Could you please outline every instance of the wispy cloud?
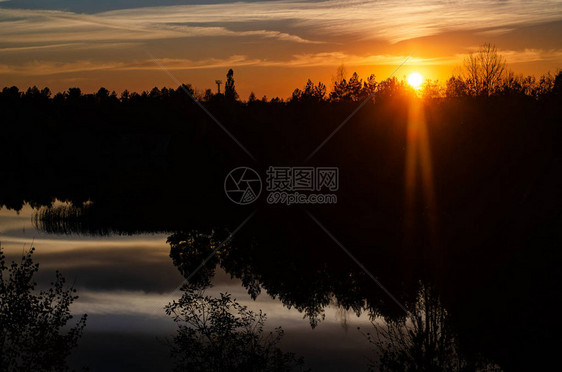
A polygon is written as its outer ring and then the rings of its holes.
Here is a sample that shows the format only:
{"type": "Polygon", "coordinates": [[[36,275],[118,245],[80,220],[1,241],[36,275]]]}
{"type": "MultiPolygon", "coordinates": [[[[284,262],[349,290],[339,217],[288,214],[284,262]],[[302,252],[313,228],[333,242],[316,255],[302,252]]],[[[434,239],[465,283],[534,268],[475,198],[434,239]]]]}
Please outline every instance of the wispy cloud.
{"type": "Polygon", "coordinates": [[[74,42],[76,43],[45,44],[47,45],[35,45],[15,47],[0,48],[0,53],[20,53],[30,51],[38,51],[43,50],[56,51],[72,49],[73,50],[82,50],[105,49],[125,48],[139,46],[139,42],[120,42],[112,43],[113,42],[96,43],[74,42]]]}
{"type": "MultiPolygon", "coordinates": [[[[332,66],[336,66],[343,63],[348,65],[359,66],[378,66],[389,65],[393,66],[400,65],[409,56],[403,55],[393,55],[389,54],[371,55],[366,55],[362,56],[358,55],[350,54],[338,51],[339,52],[327,52],[308,54],[298,54],[293,56],[293,58],[287,61],[264,61],[263,65],[298,67],[332,66]]],[[[408,63],[420,66],[421,65],[445,64],[453,61],[448,58],[426,58],[410,57],[408,63]]]]}
{"type": "MultiPolygon", "coordinates": [[[[269,60],[250,58],[244,55],[234,55],[224,59],[212,58],[197,60],[165,58],[161,58],[160,62],[169,70],[190,70],[229,67],[251,66],[272,67],[296,67],[335,66],[343,62],[354,65],[390,65],[402,62],[405,57],[387,55],[360,57],[338,52],[331,53],[321,53],[296,55],[287,60],[269,60]]],[[[160,70],[152,61],[148,60],[128,62],[118,61],[96,62],[82,60],[73,62],[36,61],[24,64],[10,65],[4,64],[0,66],[0,73],[9,74],[16,74],[34,76],[45,75],[64,74],[102,70],[160,70]]],[[[423,63],[422,59],[417,59],[416,63],[423,63]]]]}
{"type": "Polygon", "coordinates": [[[382,39],[393,42],[451,31],[469,30],[491,32],[532,24],[562,20],[562,6],[560,1],[517,0],[497,2],[479,0],[470,2],[433,0],[411,1],[406,6],[397,1],[383,1],[371,2],[354,0],[345,2],[330,0],[313,3],[281,0],[281,1],[148,7],[110,11],[93,14],[81,14],[58,10],[0,9],[0,41],[10,43],[67,42],[71,41],[138,40],[209,36],[220,37],[254,37],[301,43],[328,42],[346,35],[364,39],[382,39]],[[263,23],[276,24],[278,29],[264,29],[263,23]],[[235,25],[243,25],[244,30],[237,30],[235,25]]]}
{"type": "MultiPolygon", "coordinates": [[[[124,12],[113,12],[91,15],[52,10],[0,9],[0,42],[9,43],[39,43],[82,42],[137,40],[151,40],[196,37],[251,37],[266,38],[298,43],[321,43],[318,41],[308,40],[290,33],[273,30],[258,29],[241,31],[232,30],[225,27],[213,25],[187,25],[185,19],[174,13],[174,7],[164,7],[152,8],[157,14],[159,9],[171,12],[167,18],[135,15],[133,9],[130,13],[124,12]]],[[[183,7],[185,13],[190,7],[183,7]]]]}
{"type": "MultiPolygon", "coordinates": [[[[524,49],[522,50],[498,50],[498,53],[503,56],[508,64],[528,63],[537,62],[543,62],[562,61],[562,49],[524,49]]],[[[457,54],[451,59],[457,61],[462,61],[470,55],[467,53],[463,54],[457,54]]],[[[471,50],[476,53],[479,47],[475,46],[471,50]]]]}
{"type": "MultiPolygon", "coordinates": [[[[266,59],[252,58],[246,55],[233,55],[227,58],[210,58],[197,60],[168,58],[161,58],[160,62],[169,70],[191,70],[247,66],[300,68],[309,67],[336,66],[343,63],[350,66],[395,66],[400,64],[406,59],[406,55],[393,55],[389,54],[373,55],[355,55],[337,51],[335,52],[328,52],[304,54],[296,54],[287,59],[266,59]]],[[[96,62],[86,60],[70,62],[36,61],[24,64],[12,65],[4,64],[0,66],[0,73],[9,74],[17,74],[33,76],[63,74],[103,70],[129,71],[160,70],[150,59],[130,62],[118,61],[96,62]]],[[[506,57],[507,63],[524,63],[540,61],[558,61],[562,59],[562,50],[525,49],[521,51],[513,50],[500,50],[500,54],[506,57]]],[[[467,54],[456,54],[437,58],[427,58],[411,57],[407,63],[416,66],[447,65],[460,64],[467,54]]]]}
{"type": "Polygon", "coordinates": [[[502,54],[506,59],[507,62],[512,64],[521,63],[552,61],[562,61],[562,50],[553,50],[531,49],[525,49],[521,51],[503,51],[502,54]]]}
{"type": "Polygon", "coordinates": [[[32,62],[20,65],[10,65],[6,64],[0,65],[0,74],[17,74],[33,76],[37,76],[67,73],[71,73],[93,71],[108,69],[117,69],[125,66],[125,62],[103,62],[81,61],[65,63],[63,62],[37,61],[32,62]]]}

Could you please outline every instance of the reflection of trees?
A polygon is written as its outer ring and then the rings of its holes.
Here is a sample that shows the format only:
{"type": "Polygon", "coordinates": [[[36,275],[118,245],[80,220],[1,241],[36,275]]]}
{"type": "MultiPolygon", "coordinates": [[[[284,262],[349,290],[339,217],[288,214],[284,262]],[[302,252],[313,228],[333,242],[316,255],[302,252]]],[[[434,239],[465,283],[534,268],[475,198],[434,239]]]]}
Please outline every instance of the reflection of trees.
{"type": "Polygon", "coordinates": [[[407,317],[401,319],[387,320],[384,325],[378,325],[372,320],[375,334],[367,333],[365,335],[370,343],[374,345],[377,358],[370,366],[372,370],[391,371],[449,371],[502,370],[496,366],[486,363],[479,359],[466,357],[461,351],[455,335],[450,324],[450,316],[431,287],[422,285],[418,293],[417,301],[413,304],[407,317]]]}
{"type": "MultiPolygon", "coordinates": [[[[324,309],[332,303],[359,314],[366,309],[370,311],[381,311],[391,315],[401,310],[391,303],[378,287],[373,284],[372,280],[351,261],[343,259],[339,251],[331,252],[326,250],[327,242],[323,240],[325,236],[298,234],[292,231],[282,233],[267,231],[265,225],[259,224],[239,232],[190,279],[191,284],[200,288],[210,285],[217,264],[231,276],[239,278],[251,297],[255,299],[263,290],[271,297],[279,299],[286,307],[295,309],[304,314],[313,328],[324,319],[324,309]],[[267,241],[267,236],[277,237],[267,241]],[[254,231],[260,236],[253,236],[254,231]]],[[[216,230],[209,234],[203,234],[195,232],[182,232],[171,235],[168,239],[171,247],[170,256],[182,275],[188,277],[220,242],[226,238],[227,232],[216,230]]],[[[394,287],[397,283],[386,280],[390,287],[394,287]]]]}
{"type": "Polygon", "coordinates": [[[172,342],[172,354],[176,362],[176,371],[289,371],[302,367],[303,360],[290,353],[284,353],[277,346],[283,335],[281,327],[276,328],[270,332],[264,332],[264,326],[267,316],[260,310],[258,314],[241,305],[228,294],[221,293],[219,298],[214,298],[206,295],[200,290],[196,290],[186,286],[183,294],[179,301],[174,301],[166,306],[166,313],[171,316],[178,325],[178,331],[172,342]]]}
{"type": "Polygon", "coordinates": [[[0,371],[60,371],[68,369],[65,360],[76,345],[82,334],[86,321],[86,315],[82,316],[79,321],[64,334],[61,331],[73,317],[70,313],[69,307],[77,297],[73,288],[65,288],[65,278],[57,271],[56,278],[51,287],[38,293],[34,291],[36,285],[33,281],[33,276],[38,270],[39,265],[32,262],[33,247],[22,259],[19,264],[14,262],[8,267],[1,249],[0,254],[0,371]]]}
{"type": "MultiPolygon", "coordinates": [[[[194,231],[172,234],[167,240],[171,247],[170,257],[172,257],[173,262],[183,276],[187,277],[196,270],[200,263],[204,261],[220,242],[216,240],[215,233],[202,233],[194,231]]],[[[200,268],[195,275],[191,278],[190,283],[196,287],[201,288],[211,285],[210,280],[214,275],[217,259],[216,255],[210,258],[208,263],[200,268]]]]}

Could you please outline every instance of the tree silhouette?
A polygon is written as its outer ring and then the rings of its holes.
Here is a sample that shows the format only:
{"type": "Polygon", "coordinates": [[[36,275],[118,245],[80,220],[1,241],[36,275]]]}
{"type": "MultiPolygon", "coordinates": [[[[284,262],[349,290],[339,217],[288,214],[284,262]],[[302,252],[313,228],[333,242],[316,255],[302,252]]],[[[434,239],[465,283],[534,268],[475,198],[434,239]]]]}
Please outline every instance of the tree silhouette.
{"type": "Polygon", "coordinates": [[[354,72],[352,76],[350,78],[348,84],[347,90],[347,94],[350,100],[355,101],[359,100],[362,96],[363,81],[362,80],[356,72],[354,72]]]}
{"type": "Polygon", "coordinates": [[[423,84],[422,93],[422,97],[425,99],[432,99],[439,98],[443,97],[443,92],[442,88],[439,84],[438,81],[434,81],[428,80],[423,84]]]}
{"type": "Polygon", "coordinates": [[[453,76],[448,79],[446,83],[445,94],[448,97],[454,98],[465,96],[467,93],[467,88],[465,82],[459,77],[455,77],[453,76]]]}
{"type": "Polygon", "coordinates": [[[562,70],[559,70],[554,80],[552,91],[555,95],[561,95],[562,93],[562,70]]]}
{"type": "Polygon", "coordinates": [[[375,74],[371,74],[363,83],[362,97],[360,98],[364,99],[370,96],[375,93],[377,89],[378,83],[376,80],[376,76],[375,74]]]}
{"type": "Polygon", "coordinates": [[[464,60],[462,76],[469,91],[472,95],[481,95],[488,96],[494,94],[500,86],[506,69],[506,65],[505,58],[499,54],[495,46],[485,42],[476,53],[472,53],[464,60]]]}
{"type": "Polygon", "coordinates": [[[228,69],[230,70],[227,73],[227,79],[225,83],[225,93],[224,93],[227,100],[232,101],[234,101],[238,99],[238,94],[236,91],[235,86],[235,82],[233,77],[234,73],[232,69],[228,69]]]}
{"type": "Polygon", "coordinates": [[[109,92],[106,88],[102,87],[101,87],[96,94],[96,97],[100,99],[106,99],[108,98],[110,94],[109,92]]]}
{"type": "Polygon", "coordinates": [[[344,78],[344,72],[340,66],[333,84],[332,90],[329,95],[330,100],[334,102],[349,101],[359,101],[367,98],[375,93],[379,87],[375,74],[371,74],[364,82],[355,71],[348,81],[344,78]]]}
{"type": "Polygon", "coordinates": [[[293,102],[306,102],[310,103],[315,102],[319,102],[323,101],[326,95],[326,86],[320,82],[316,86],[309,78],[305,87],[304,91],[297,88],[293,92],[291,100],[293,102]]]}
{"type": "Polygon", "coordinates": [[[68,90],[67,97],[72,100],[80,99],[82,95],[82,93],[80,88],[74,87],[76,88],[69,88],[68,90]]]}
{"type": "Polygon", "coordinates": [[[252,311],[241,305],[227,293],[223,293],[217,298],[205,295],[203,291],[184,286],[182,296],[178,301],[174,301],[166,306],[166,314],[171,316],[178,325],[178,330],[171,346],[171,352],[176,362],[176,371],[283,371],[302,370],[303,360],[292,353],[284,353],[278,348],[278,344],[283,336],[283,331],[280,326],[269,332],[265,332],[263,328],[267,317],[261,310],[257,313],[252,311]]]}
{"type": "Polygon", "coordinates": [[[36,284],[33,280],[33,276],[38,270],[39,265],[33,263],[32,256],[33,248],[23,256],[20,263],[12,262],[11,266],[6,265],[5,256],[0,248],[0,371],[57,371],[68,370],[65,360],[76,345],[86,324],[86,315],[82,316],[75,325],[62,334],[62,330],[73,317],[70,313],[69,306],[79,297],[75,295],[76,290],[71,287],[65,289],[65,278],[57,271],[55,280],[47,290],[43,290],[37,293],[35,289],[36,284]]]}

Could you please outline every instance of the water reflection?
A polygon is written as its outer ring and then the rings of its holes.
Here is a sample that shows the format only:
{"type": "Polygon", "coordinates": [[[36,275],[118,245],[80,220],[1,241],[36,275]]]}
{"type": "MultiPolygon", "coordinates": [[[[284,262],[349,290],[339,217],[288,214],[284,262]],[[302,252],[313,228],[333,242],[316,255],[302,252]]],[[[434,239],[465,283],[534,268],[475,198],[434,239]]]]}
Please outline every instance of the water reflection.
{"type": "MultiPolygon", "coordinates": [[[[552,224],[544,226],[529,215],[520,215],[510,223],[510,230],[492,229],[497,216],[493,211],[480,220],[479,236],[470,233],[477,226],[465,223],[474,220],[474,212],[466,209],[454,219],[442,219],[444,248],[438,251],[428,249],[429,236],[416,231],[412,246],[401,246],[402,236],[385,225],[392,216],[384,216],[376,211],[363,219],[359,209],[354,216],[347,207],[335,207],[337,211],[330,213],[314,212],[323,222],[389,290],[404,305],[416,303],[420,281],[431,286],[450,315],[449,320],[457,341],[467,355],[481,355],[505,368],[517,365],[510,350],[525,348],[544,356],[555,346],[554,333],[548,332],[550,320],[555,318],[552,305],[560,282],[549,277],[559,254],[552,248],[556,241],[552,224]],[[526,327],[528,334],[518,332],[513,326],[513,319],[526,324],[537,322],[542,326],[526,327]],[[371,226],[384,229],[386,233],[373,233],[371,226]]],[[[304,214],[296,210],[261,209],[255,218],[236,234],[190,279],[190,283],[199,288],[208,287],[219,268],[233,278],[239,279],[246,292],[255,299],[263,293],[302,313],[312,327],[317,327],[324,319],[326,308],[332,304],[357,314],[379,314],[388,319],[401,319],[404,314],[340,248],[304,214]]],[[[161,214],[145,224],[146,231],[166,231],[160,227],[170,226],[172,232],[168,237],[172,262],[186,279],[218,245],[223,242],[248,213],[245,209],[240,215],[230,214],[214,224],[206,220],[190,223],[177,214],[161,214]],[[178,229],[179,224],[189,228],[178,229]]],[[[44,209],[37,214],[38,227],[47,231],[81,233],[114,232],[135,233],[136,217],[124,210],[121,219],[104,219],[110,207],[94,204],[86,208],[79,208],[83,213],[66,213],[62,207],[44,209]]],[[[515,360],[532,365],[535,360],[518,354],[515,360]]],[[[419,210],[418,220],[423,221],[423,210],[419,210]]]]}
{"type": "MultiPolygon", "coordinates": [[[[359,315],[365,310],[383,312],[391,316],[399,314],[400,308],[391,303],[379,287],[375,286],[369,277],[350,260],[344,260],[345,255],[332,246],[323,234],[304,234],[303,225],[299,226],[299,222],[272,231],[258,223],[259,229],[254,228],[239,232],[220,249],[202,269],[193,274],[203,260],[213,251],[214,247],[228,237],[228,230],[216,229],[209,233],[187,232],[178,232],[167,238],[170,245],[170,256],[180,272],[194,285],[204,286],[210,283],[217,265],[232,276],[238,278],[253,300],[264,291],[270,296],[280,300],[287,308],[295,308],[307,318],[314,329],[325,317],[325,308],[332,304],[354,312],[359,315]],[[273,235],[275,239],[266,239],[273,235]]],[[[395,281],[386,280],[394,290],[400,284],[395,281]]]]}
{"type": "Polygon", "coordinates": [[[464,353],[451,323],[450,315],[441,302],[438,295],[430,286],[420,283],[417,300],[411,306],[408,315],[402,318],[381,320],[372,314],[372,331],[361,331],[373,348],[374,355],[369,366],[371,370],[386,371],[501,371],[500,367],[477,355],[468,355],[464,353]]]}

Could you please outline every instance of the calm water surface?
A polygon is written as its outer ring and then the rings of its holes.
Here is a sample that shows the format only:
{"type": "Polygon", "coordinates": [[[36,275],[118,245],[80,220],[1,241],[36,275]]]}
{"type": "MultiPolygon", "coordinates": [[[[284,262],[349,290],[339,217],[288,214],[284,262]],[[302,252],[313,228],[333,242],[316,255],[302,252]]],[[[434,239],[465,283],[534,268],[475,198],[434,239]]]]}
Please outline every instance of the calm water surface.
{"type": "MultiPolygon", "coordinates": [[[[164,312],[163,306],[182,295],[178,288],[185,281],[170,259],[170,246],[166,241],[168,234],[151,234],[96,236],[77,234],[51,234],[39,230],[33,222],[34,209],[27,205],[19,213],[5,208],[0,210],[0,239],[9,260],[16,259],[33,244],[36,249],[33,259],[41,265],[36,279],[40,288],[53,280],[55,270],[61,270],[64,275],[78,290],[79,299],[73,304],[72,310],[75,315],[88,314],[88,321],[83,337],[71,358],[72,367],[88,366],[92,371],[133,369],[138,370],[170,370],[172,365],[165,339],[173,336],[177,326],[164,312]]],[[[220,292],[229,292],[242,304],[253,310],[263,310],[267,315],[266,328],[281,327],[286,331],[281,346],[284,351],[292,351],[304,357],[306,365],[316,370],[366,370],[371,347],[356,327],[371,327],[367,314],[357,315],[333,305],[325,309],[325,319],[314,330],[298,309],[289,309],[263,291],[254,302],[240,282],[219,269],[212,280],[212,286],[206,293],[217,296],[220,292]]]]}

